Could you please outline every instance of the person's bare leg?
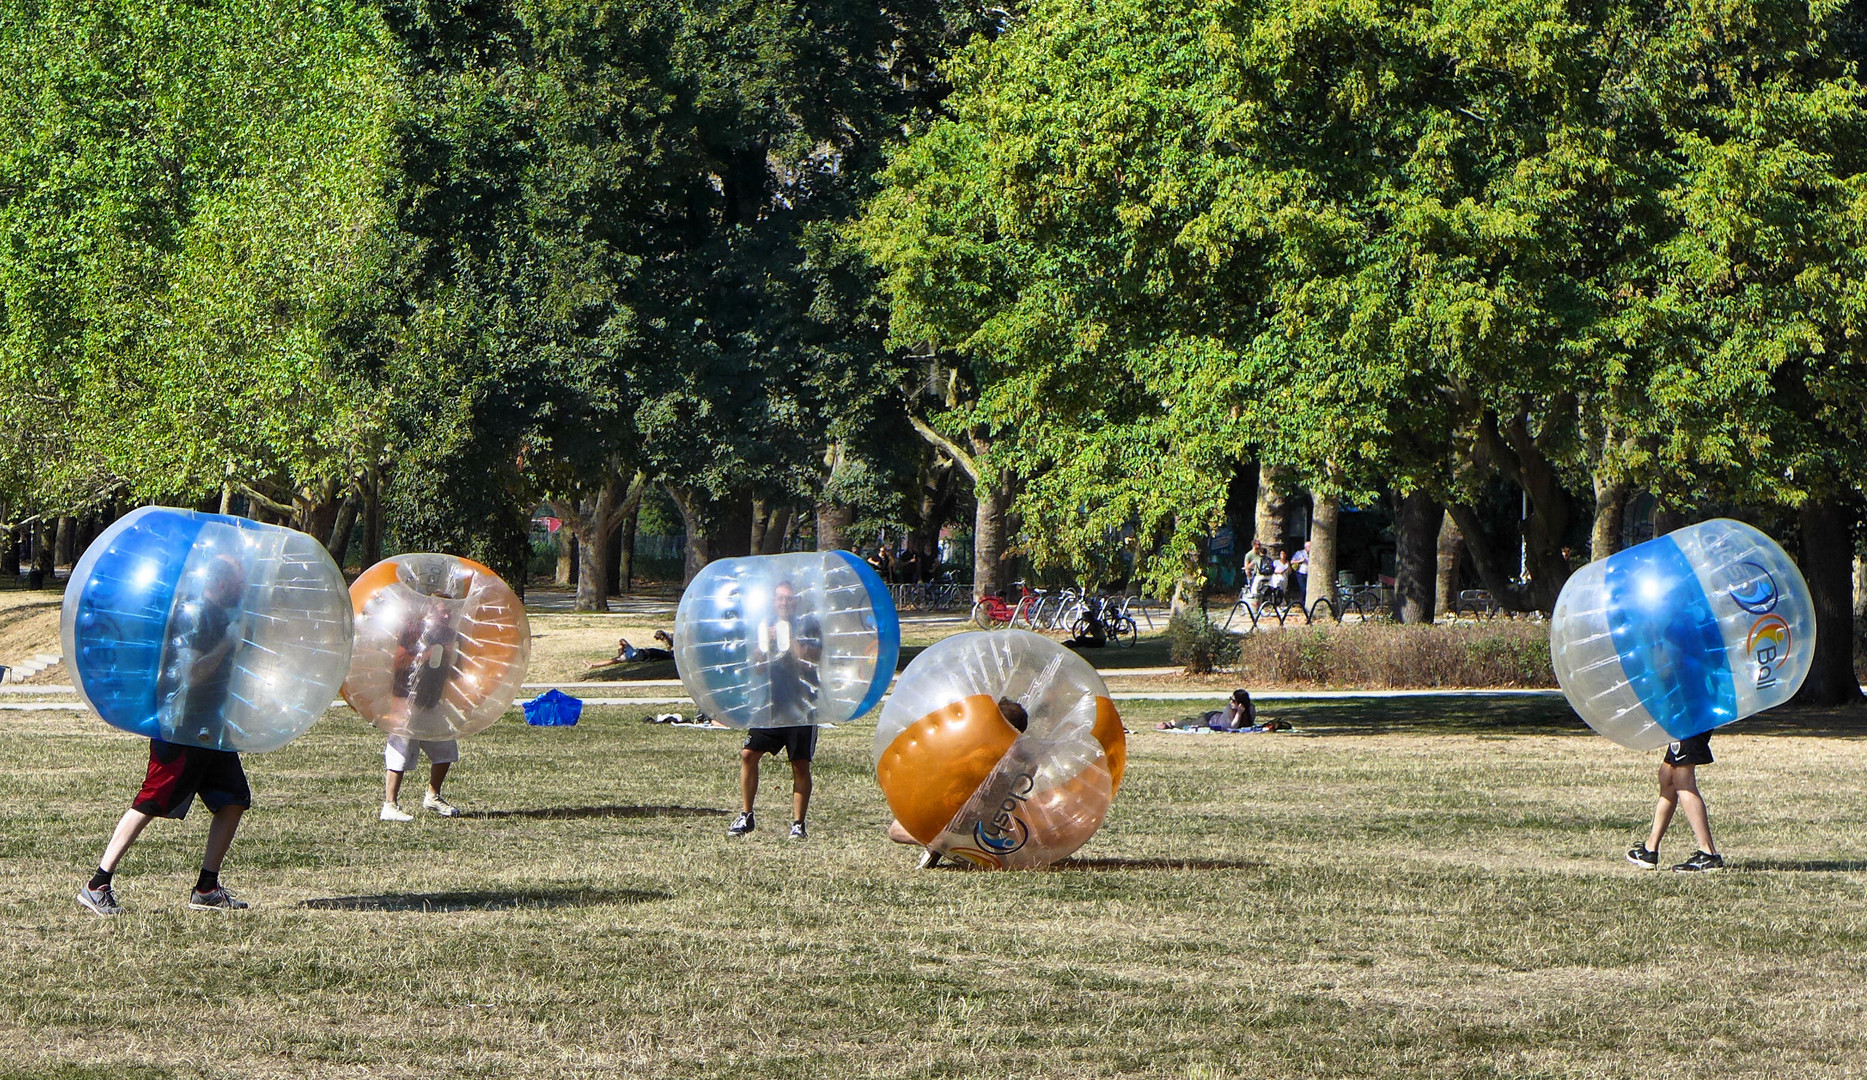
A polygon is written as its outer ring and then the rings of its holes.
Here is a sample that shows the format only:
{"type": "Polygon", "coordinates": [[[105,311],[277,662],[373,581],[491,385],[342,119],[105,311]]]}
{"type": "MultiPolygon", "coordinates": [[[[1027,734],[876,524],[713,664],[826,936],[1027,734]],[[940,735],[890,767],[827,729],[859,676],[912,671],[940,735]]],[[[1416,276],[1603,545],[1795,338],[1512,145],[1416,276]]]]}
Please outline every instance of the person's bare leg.
{"type": "Polygon", "coordinates": [[[762,752],[744,748],[741,757],[742,810],[746,813],[752,813],[759,783],[759,760],[763,756],[762,752]]]}
{"type": "Polygon", "coordinates": [[[399,797],[399,792],[403,779],[403,773],[395,770],[385,770],[384,801],[388,804],[395,804],[399,797]]]}
{"type": "Polygon", "coordinates": [[[121,859],[141,833],[154,818],[150,815],[131,809],[124,814],[115,828],[98,867],[107,872],[114,872],[121,859]]]}
{"type": "Polygon", "coordinates": [[[919,845],[920,842],[907,832],[898,820],[893,820],[887,828],[887,835],[890,840],[898,844],[919,845]]]}
{"type": "Polygon", "coordinates": [[[1654,821],[1646,846],[1649,850],[1657,852],[1678,804],[1678,794],[1675,777],[1675,767],[1661,762],[1658,775],[1660,794],[1656,807],[1654,821]]]}
{"type": "Polygon", "coordinates": [[[793,797],[794,821],[803,821],[806,815],[812,787],[811,761],[791,761],[794,780],[793,797]]]}
{"type": "Polygon", "coordinates": [[[202,866],[203,870],[213,874],[218,874],[225,856],[232,842],[245,807],[239,806],[225,806],[213,814],[210,822],[202,866]]]}
{"type": "Polygon", "coordinates": [[[1706,804],[1696,786],[1695,766],[1687,765],[1677,768],[1676,792],[1677,800],[1691,827],[1699,849],[1709,854],[1717,853],[1711,833],[1706,804]]]}
{"type": "Polygon", "coordinates": [[[451,767],[451,762],[431,762],[430,775],[428,785],[428,793],[438,796],[441,792],[443,783],[451,767]]]}

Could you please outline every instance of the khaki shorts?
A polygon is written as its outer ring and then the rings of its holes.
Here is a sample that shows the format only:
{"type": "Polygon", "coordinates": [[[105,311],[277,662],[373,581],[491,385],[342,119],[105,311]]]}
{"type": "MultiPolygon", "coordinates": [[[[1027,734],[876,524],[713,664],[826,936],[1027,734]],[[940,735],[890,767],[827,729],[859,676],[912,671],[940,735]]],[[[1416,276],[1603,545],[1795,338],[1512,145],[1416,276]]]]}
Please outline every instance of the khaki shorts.
{"type": "Polygon", "coordinates": [[[416,740],[403,736],[389,736],[384,752],[385,766],[388,771],[401,773],[418,763],[420,756],[425,752],[431,764],[451,764],[459,759],[458,740],[416,740]]]}

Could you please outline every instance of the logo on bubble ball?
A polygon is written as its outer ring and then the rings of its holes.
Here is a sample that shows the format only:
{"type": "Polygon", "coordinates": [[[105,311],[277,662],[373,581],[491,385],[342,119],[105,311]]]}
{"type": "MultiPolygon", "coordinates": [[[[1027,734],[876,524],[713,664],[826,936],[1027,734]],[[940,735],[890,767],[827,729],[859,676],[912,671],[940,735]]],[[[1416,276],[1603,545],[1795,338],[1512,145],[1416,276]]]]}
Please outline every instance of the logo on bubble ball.
{"type": "Polygon", "coordinates": [[[1747,651],[1757,663],[1757,690],[1766,689],[1778,685],[1777,676],[1789,660],[1792,640],[1789,625],[1782,616],[1768,613],[1754,622],[1748,634],[1747,651]]]}
{"type": "Polygon", "coordinates": [[[1729,596],[1742,609],[1755,615],[1767,615],[1776,609],[1780,596],[1775,581],[1764,566],[1752,561],[1745,561],[1737,564],[1754,572],[1754,578],[1743,585],[1730,590],[1729,596]]]}
{"type": "Polygon", "coordinates": [[[1017,813],[1034,789],[1035,779],[1031,773],[1020,773],[1013,780],[1012,789],[1001,802],[990,820],[975,823],[974,838],[983,850],[1001,857],[1016,852],[1029,840],[1029,826],[1017,813]]]}

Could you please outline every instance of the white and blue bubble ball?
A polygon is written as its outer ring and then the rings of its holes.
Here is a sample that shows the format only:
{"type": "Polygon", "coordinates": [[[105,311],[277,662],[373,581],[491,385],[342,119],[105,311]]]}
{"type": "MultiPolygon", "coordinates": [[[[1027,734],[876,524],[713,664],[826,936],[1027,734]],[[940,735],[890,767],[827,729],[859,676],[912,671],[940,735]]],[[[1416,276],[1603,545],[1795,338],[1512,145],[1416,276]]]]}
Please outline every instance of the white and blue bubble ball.
{"type": "Polygon", "coordinates": [[[701,713],[736,728],[798,726],[843,722],[863,715],[879,703],[894,674],[900,643],[898,615],[887,587],[873,569],[850,552],[832,551],[721,559],[708,564],[687,586],[677,610],[673,652],[683,684],[701,713]]]}
{"type": "Polygon", "coordinates": [[[305,731],[331,704],[350,664],[353,621],[344,578],[320,542],[302,532],[235,517],[162,507],[142,507],[113,522],[84,552],[67,583],[61,616],[62,647],[77,691],[102,720],[123,731],[172,743],[241,752],[277,750],[305,731]]]}
{"type": "Polygon", "coordinates": [[[1733,520],[1716,519],[1677,530],[1587,565],[1569,578],[1556,603],[1551,626],[1551,653],[1556,676],[1570,704],[1595,731],[1629,748],[1648,750],[1720,727],[1788,701],[1806,678],[1815,643],[1815,618],[1806,581],[1781,547],[1754,527],[1733,520]]]}

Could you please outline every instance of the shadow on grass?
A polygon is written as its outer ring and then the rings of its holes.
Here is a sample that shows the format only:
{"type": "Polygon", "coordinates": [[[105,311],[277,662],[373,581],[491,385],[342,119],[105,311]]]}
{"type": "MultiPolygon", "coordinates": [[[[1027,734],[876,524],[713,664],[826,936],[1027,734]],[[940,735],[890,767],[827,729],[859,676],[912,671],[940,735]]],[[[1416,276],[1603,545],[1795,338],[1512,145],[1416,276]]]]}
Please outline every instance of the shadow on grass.
{"type": "Polygon", "coordinates": [[[1867,859],[1847,860],[1743,859],[1732,864],[1732,869],[1748,872],[1858,872],[1867,871],[1867,859]]]}
{"type": "Polygon", "coordinates": [[[1151,859],[1104,858],[1066,859],[1047,868],[1051,872],[1068,871],[1123,871],[1127,872],[1240,870],[1261,868],[1268,864],[1258,860],[1194,859],[1155,858],[1151,859]]]}
{"type": "Polygon", "coordinates": [[[545,888],[509,892],[469,891],[430,893],[401,893],[309,899],[300,903],[299,907],[317,910],[407,912],[454,912],[458,911],[580,907],[636,903],[671,899],[673,894],[638,890],[600,890],[588,888],[545,888]]]}
{"type": "Polygon", "coordinates": [[[550,807],[478,811],[464,816],[487,819],[500,818],[545,819],[633,818],[672,817],[720,817],[729,815],[730,811],[724,809],[677,806],[639,805],[608,805],[606,806],[550,807]]]}
{"type": "Polygon", "coordinates": [[[643,680],[663,680],[679,677],[677,666],[673,660],[642,662],[620,662],[590,669],[578,678],[584,681],[625,683],[643,680]]]}

